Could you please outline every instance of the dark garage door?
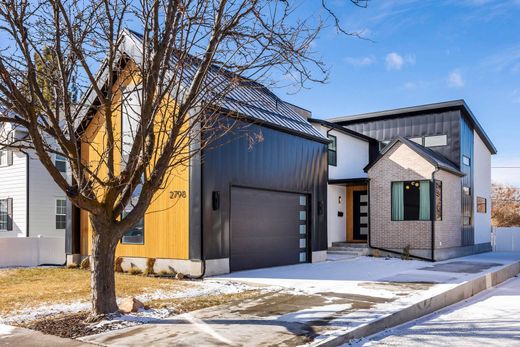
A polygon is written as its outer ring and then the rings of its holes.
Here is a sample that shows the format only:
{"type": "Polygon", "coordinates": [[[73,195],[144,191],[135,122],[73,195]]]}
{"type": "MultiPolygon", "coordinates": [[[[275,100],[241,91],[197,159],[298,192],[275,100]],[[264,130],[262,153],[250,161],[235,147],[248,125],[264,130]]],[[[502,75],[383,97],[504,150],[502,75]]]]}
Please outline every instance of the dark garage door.
{"type": "Polygon", "coordinates": [[[308,199],[306,195],[255,189],[233,187],[231,191],[231,246],[230,265],[231,271],[274,266],[294,264],[308,261],[308,199]]]}

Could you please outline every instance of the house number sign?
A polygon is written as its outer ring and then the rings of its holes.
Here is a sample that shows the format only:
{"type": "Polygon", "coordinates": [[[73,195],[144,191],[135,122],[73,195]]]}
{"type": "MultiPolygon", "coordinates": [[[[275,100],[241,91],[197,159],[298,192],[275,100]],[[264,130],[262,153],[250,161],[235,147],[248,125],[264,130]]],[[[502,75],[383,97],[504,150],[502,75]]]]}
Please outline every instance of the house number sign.
{"type": "Polygon", "coordinates": [[[187,191],[181,190],[177,191],[170,191],[170,199],[186,198],[187,195],[186,192],[187,191]]]}

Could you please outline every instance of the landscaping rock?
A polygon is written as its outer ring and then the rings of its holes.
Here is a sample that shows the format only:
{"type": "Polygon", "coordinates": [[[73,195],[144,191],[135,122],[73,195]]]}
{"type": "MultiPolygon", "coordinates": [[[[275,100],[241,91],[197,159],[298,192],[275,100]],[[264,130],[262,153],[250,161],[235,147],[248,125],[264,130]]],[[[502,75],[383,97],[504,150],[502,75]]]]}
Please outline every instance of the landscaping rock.
{"type": "Polygon", "coordinates": [[[177,273],[175,276],[175,277],[177,280],[181,280],[184,279],[185,276],[181,273],[177,273]]]}
{"type": "Polygon", "coordinates": [[[141,308],[145,309],[145,305],[140,301],[132,297],[130,298],[126,298],[122,299],[120,305],[119,303],[119,308],[120,312],[125,313],[137,312],[141,308]]]}

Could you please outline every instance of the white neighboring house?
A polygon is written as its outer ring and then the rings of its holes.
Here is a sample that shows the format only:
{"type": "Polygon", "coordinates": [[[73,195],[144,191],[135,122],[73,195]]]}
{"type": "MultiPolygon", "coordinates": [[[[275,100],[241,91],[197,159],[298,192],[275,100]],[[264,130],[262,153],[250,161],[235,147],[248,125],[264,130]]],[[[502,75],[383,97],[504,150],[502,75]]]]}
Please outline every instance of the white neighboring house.
{"type": "MultiPolygon", "coordinates": [[[[32,151],[23,152],[16,149],[0,148],[0,266],[31,266],[43,264],[63,264],[65,260],[65,231],[67,219],[66,212],[67,201],[63,192],[56,184],[40,162],[36,154],[32,151]]],[[[27,135],[25,129],[15,128],[10,124],[2,124],[2,134],[8,134],[16,139],[24,139],[27,135]]],[[[66,162],[62,157],[54,155],[56,166],[66,176],[66,162]]]]}

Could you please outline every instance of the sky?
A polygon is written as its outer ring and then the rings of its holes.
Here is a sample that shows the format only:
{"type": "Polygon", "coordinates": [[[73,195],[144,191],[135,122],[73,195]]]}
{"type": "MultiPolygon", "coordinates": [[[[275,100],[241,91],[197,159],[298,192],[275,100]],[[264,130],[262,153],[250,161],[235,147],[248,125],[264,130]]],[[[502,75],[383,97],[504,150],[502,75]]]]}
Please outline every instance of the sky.
{"type": "MultiPolygon", "coordinates": [[[[465,100],[497,148],[499,153],[493,159],[492,179],[497,182],[520,186],[520,129],[520,0],[370,0],[367,8],[357,8],[347,0],[336,0],[331,3],[343,27],[349,31],[360,32],[367,40],[341,35],[332,27],[325,29],[313,44],[313,49],[320,54],[331,71],[327,84],[310,84],[303,90],[286,89],[276,92],[285,100],[310,110],[315,118],[326,118],[431,103],[457,99],[465,100]]],[[[299,10],[305,12],[307,6],[312,7],[308,0],[299,10]]]]}

